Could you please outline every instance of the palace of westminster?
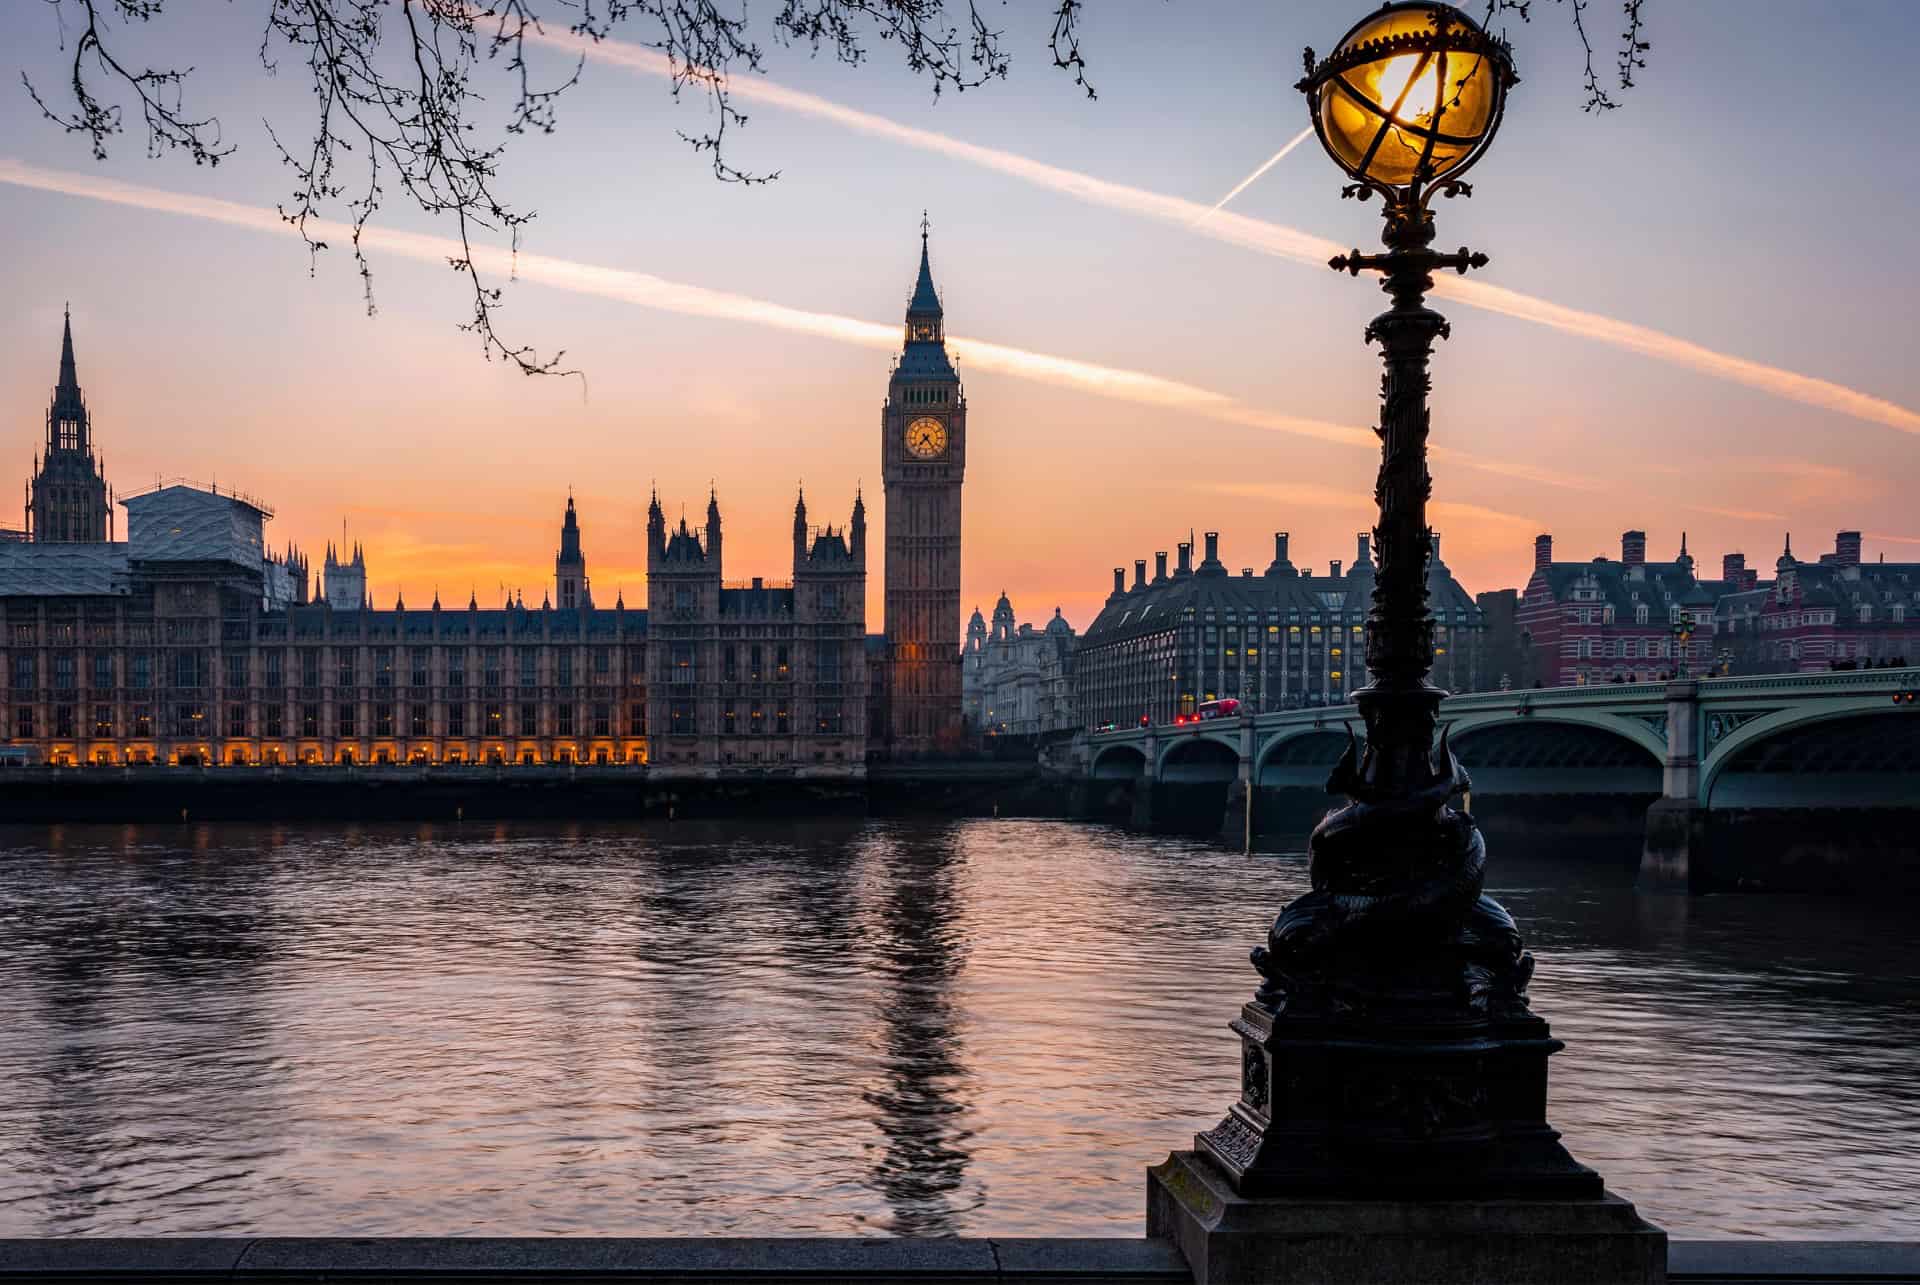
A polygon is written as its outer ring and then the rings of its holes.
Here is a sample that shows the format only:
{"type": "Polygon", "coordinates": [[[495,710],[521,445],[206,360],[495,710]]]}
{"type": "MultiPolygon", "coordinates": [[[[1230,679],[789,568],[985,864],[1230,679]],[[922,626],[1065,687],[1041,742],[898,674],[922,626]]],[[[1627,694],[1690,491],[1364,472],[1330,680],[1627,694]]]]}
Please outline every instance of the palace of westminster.
{"type": "MultiPolygon", "coordinates": [[[[949,355],[923,227],[920,263],[882,413],[884,620],[881,633],[866,632],[867,513],[856,493],[845,525],[811,525],[804,494],[792,512],[792,566],[781,578],[726,579],[719,498],[710,495],[703,525],[668,524],[657,494],[648,509],[646,603],[595,601],[574,500],[567,498],[551,590],[542,603],[372,606],[364,550],[328,545],[317,577],[294,545],[271,551],[263,538],[268,506],[243,494],[178,481],[115,498],[102,473],[67,320],[41,453],[26,491],[26,529],[0,532],[0,761],[66,764],[649,764],[680,771],[860,775],[868,759],[952,754],[995,734],[1048,739],[1100,722],[1163,721],[1220,696],[1259,708],[1340,702],[1365,679],[1363,663],[1341,663],[1372,572],[1364,550],[1347,576],[1294,574],[1283,544],[1266,576],[1227,576],[1211,535],[1198,568],[1183,544],[1178,569],[1121,579],[1083,639],[1056,613],[1045,629],[1018,625],[1003,594],[990,633],[977,610],[961,643],[961,503],[968,431],[966,394],[949,355]]],[[[1448,665],[1456,690],[1468,686],[1482,615],[1436,559],[1431,586],[1459,659],[1448,665]]]]}
{"type": "Polygon", "coordinates": [[[0,533],[0,753],[12,761],[76,764],[597,763],[859,775],[871,753],[912,758],[961,746],[960,518],[967,435],[965,393],[949,356],[923,228],[920,264],[881,419],[885,500],[885,620],[882,634],[866,634],[867,510],[856,493],[845,524],[811,525],[804,493],[792,512],[792,566],[780,578],[727,579],[719,497],[710,495],[703,527],[668,523],[656,494],[648,514],[646,604],[595,601],[574,500],[566,501],[551,595],[537,607],[442,604],[373,609],[363,549],[328,546],[316,581],[298,549],[270,550],[263,535],[268,506],[244,494],[179,482],[112,497],[100,466],[67,320],[42,452],[27,488],[26,529],[0,533]],[[124,539],[116,539],[114,500],[125,509],[124,539]]]}

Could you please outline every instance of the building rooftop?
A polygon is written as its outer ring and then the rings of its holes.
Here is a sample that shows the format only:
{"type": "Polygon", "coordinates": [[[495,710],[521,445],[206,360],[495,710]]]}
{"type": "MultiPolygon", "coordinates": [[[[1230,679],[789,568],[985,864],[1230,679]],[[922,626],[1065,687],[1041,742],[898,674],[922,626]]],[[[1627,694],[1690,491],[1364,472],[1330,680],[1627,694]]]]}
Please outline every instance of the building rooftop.
{"type": "Polygon", "coordinates": [[[128,593],[128,543],[36,543],[0,541],[0,597],[47,596],[96,596],[128,593]]]}

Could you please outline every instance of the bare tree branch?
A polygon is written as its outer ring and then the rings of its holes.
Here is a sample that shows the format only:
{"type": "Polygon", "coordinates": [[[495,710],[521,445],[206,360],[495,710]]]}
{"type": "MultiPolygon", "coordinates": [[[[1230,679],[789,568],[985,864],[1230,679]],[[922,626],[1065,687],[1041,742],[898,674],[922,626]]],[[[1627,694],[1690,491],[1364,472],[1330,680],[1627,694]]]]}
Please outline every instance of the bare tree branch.
{"type": "MultiPolygon", "coordinates": [[[[1620,105],[1602,82],[1595,64],[1595,49],[1587,29],[1586,12],[1591,0],[1554,0],[1567,7],[1584,53],[1583,87],[1587,96],[1582,110],[1591,113],[1614,110],[1620,105]]],[[[1618,89],[1628,90],[1634,87],[1633,71],[1646,67],[1645,55],[1651,46],[1644,38],[1645,24],[1643,10],[1644,0],[1621,0],[1628,27],[1621,36],[1616,58],[1618,89]]],[[[1487,0],[1486,24],[1502,13],[1512,13],[1523,23],[1530,21],[1533,0],[1487,0]]]]}
{"type": "MultiPolygon", "coordinates": [[[[550,83],[537,82],[527,62],[526,40],[556,14],[576,36],[604,42],[619,30],[666,57],[672,97],[694,86],[713,112],[709,129],[681,136],[722,181],[758,185],[779,175],[737,168],[728,157],[728,131],[747,122],[730,93],[734,76],[763,73],[765,57],[745,0],[252,0],[266,9],[257,55],[269,75],[297,64],[313,95],[311,126],[298,144],[267,124],[270,145],[294,178],[279,215],[303,238],[312,274],[329,243],[317,234],[331,211],[343,212],[367,311],[375,312],[374,278],[361,240],[393,189],[418,210],[452,219],[461,250],[447,260],[471,292],[472,314],[461,326],[478,337],[484,354],[530,374],[566,373],[563,351],[547,356],[502,338],[497,326],[502,287],[476,263],[476,237],[505,234],[515,255],[534,212],[510,205],[497,191],[505,147],[517,136],[555,132],[559,98],[580,81],[583,59],[550,83]],[[474,81],[484,61],[505,74],[513,93],[502,109],[490,109],[474,81]]],[[[184,107],[184,87],[193,69],[140,67],[120,57],[116,46],[138,40],[127,31],[163,18],[168,0],[41,0],[55,15],[65,51],[70,11],[79,19],[68,72],[70,108],[56,108],[25,75],[26,90],[45,118],[69,133],[84,135],[98,160],[125,126],[116,91],[137,101],[150,156],[182,149],[198,164],[214,165],[232,152],[215,117],[198,117],[184,107]]],[[[988,23],[975,0],[779,0],[759,23],[775,43],[858,67],[867,59],[869,41],[897,45],[907,69],[931,82],[934,94],[972,89],[1007,76],[1011,63],[1001,31],[988,23]]],[[[1052,24],[1047,47],[1053,64],[1093,98],[1080,38],[1087,0],[1038,0],[1052,24]]],[[[1628,24],[1616,62],[1620,90],[1646,62],[1642,0],[1622,0],[1628,24]]],[[[1568,6],[1586,52],[1587,111],[1616,106],[1596,72],[1585,20],[1588,0],[1555,0],[1568,6]]],[[[1532,0],[1488,0],[1487,17],[1510,13],[1527,22],[1532,0]]]]}

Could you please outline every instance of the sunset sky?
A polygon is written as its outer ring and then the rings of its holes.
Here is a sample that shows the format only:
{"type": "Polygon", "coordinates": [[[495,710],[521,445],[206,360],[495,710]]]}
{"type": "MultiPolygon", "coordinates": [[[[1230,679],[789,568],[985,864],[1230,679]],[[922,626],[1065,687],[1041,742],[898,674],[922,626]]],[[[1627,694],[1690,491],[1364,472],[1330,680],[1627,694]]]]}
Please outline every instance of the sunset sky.
{"type": "MultiPolygon", "coordinates": [[[[319,551],[342,531],[365,546],[377,606],[545,591],[568,487],[576,495],[596,599],[642,601],[648,489],[693,519],[716,484],[726,521],[728,577],[785,576],[794,487],[803,479],[813,521],[844,522],[857,485],[879,506],[879,412],[928,208],[934,267],[970,402],[963,608],[1009,592],[1022,619],[1090,619],[1118,566],[1215,529],[1230,567],[1264,568],[1280,528],[1300,565],[1352,559],[1355,532],[1370,526],[1378,363],[1360,333],[1383,303],[1376,286],[1315,266],[1327,247],[1377,244],[1377,207],[1339,199],[1340,174],[1310,139],[1210,218],[1204,212],[1302,129],[1300,47],[1329,48],[1367,4],[1095,0],[1083,35],[1097,102],[1048,65],[1043,5],[996,8],[1016,60],[1009,81],[937,100],[881,46],[856,70],[775,48],[730,159],[782,177],[759,187],[721,184],[674,133],[708,128],[698,95],[674,102],[644,55],[590,58],[552,137],[515,139],[504,162],[503,192],[538,215],[500,321],[509,340],[564,350],[586,379],[530,379],[480,357],[461,282],[433,257],[450,228],[390,201],[372,255],[379,315],[366,317],[351,259],[333,250],[310,277],[305,252],[272,216],[290,183],[265,134],[306,129],[308,94],[295,68],[260,70],[255,5],[179,4],[127,39],[139,62],[198,66],[189,91],[240,151],[211,172],[176,154],[149,160],[136,127],[103,164],[38,116],[19,73],[57,93],[63,76],[55,9],[24,5],[0,60],[1,481],[23,485],[40,442],[66,301],[108,480],[124,493],[175,475],[240,487],[275,507],[268,539],[319,551]]],[[[1653,556],[1672,557],[1683,531],[1706,567],[1735,548],[1769,568],[1787,530],[1802,557],[1830,548],[1836,528],[1863,529],[1867,557],[1920,561],[1920,368],[1911,313],[1920,262],[1907,252],[1920,188],[1910,161],[1910,52],[1920,21],[1911,0],[1758,6],[1739,0],[1650,0],[1651,64],[1618,112],[1583,115],[1580,50],[1562,6],[1536,4],[1531,25],[1508,24],[1523,79],[1469,201],[1439,202],[1439,243],[1487,251],[1493,265],[1435,302],[1455,326],[1434,362],[1435,519],[1450,567],[1473,592],[1523,582],[1536,532],[1552,531],[1561,559],[1618,554],[1620,530],[1645,528],[1653,556]]],[[[869,562],[870,627],[879,628],[880,557],[869,562]]],[[[1615,5],[1594,11],[1608,66],[1615,5]]],[[[535,70],[564,75],[570,54],[552,47],[535,70]]]]}

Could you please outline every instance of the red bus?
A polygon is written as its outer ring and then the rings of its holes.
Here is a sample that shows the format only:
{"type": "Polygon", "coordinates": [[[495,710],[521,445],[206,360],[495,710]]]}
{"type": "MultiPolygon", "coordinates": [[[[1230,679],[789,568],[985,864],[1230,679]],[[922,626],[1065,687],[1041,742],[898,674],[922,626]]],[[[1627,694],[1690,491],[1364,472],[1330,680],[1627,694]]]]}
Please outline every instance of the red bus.
{"type": "Polygon", "coordinates": [[[1229,698],[1205,702],[1199,705],[1194,713],[1178,715],[1175,720],[1176,726],[1223,718],[1238,717],[1240,702],[1236,699],[1229,698]]]}

